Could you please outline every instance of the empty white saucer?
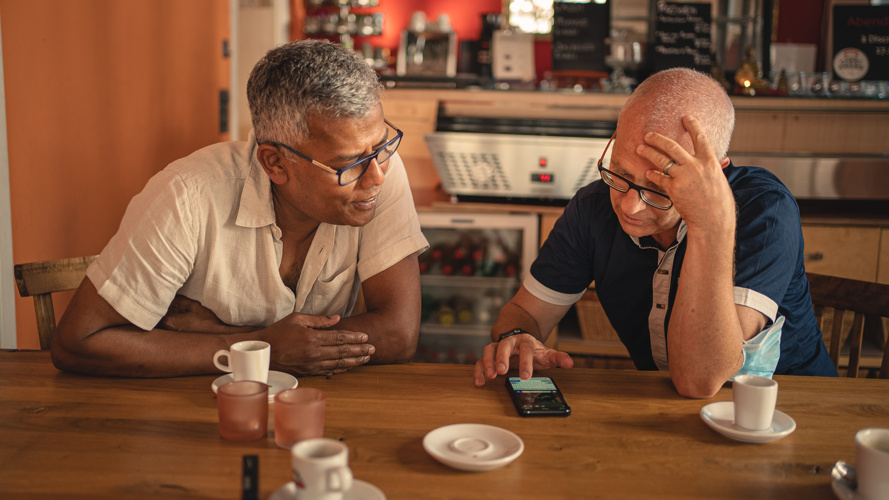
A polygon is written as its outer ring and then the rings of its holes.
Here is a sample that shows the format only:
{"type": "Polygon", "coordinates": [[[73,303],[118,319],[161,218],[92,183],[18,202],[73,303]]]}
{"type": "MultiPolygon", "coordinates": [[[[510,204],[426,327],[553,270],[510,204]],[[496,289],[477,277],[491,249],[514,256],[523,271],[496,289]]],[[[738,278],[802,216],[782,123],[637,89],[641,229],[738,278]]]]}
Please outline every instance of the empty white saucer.
{"type": "MultiPolygon", "coordinates": [[[[288,389],[296,388],[298,384],[298,380],[291,375],[282,372],[270,370],[268,379],[269,391],[268,400],[270,403],[274,402],[274,395],[283,390],[288,389]]],[[[213,381],[211,387],[214,393],[217,393],[220,386],[234,380],[230,373],[220,377],[213,381]]]]}
{"type": "Polygon", "coordinates": [[[701,417],[708,426],[721,434],[734,440],[751,443],[764,443],[785,437],[794,431],[796,427],[795,421],[787,415],[775,409],[772,424],[769,429],[760,431],[749,430],[738,426],[734,424],[734,405],[732,401],[723,401],[709,404],[703,407],[700,412],[701,417]]]}
{"type": "MultiPolygon", "coordinates": [[[[378,488],[374,485],[354,478],[352,488],[343,494],[343,500],[386,500],[385,494],[378,488]]],[[[269,498],[269,500],[297,500],[297,491],[296,486],[292,481],[285,485],[274,492],[269,498]]]]}
{"type": "Polygon", "coordinates": [[[460,470],[471,471],[488,471],[509,464],[521,455],[524,449],[524,443],[517,435],[508,430],[493,426],[481,424],[454,424],[441,427],[427,433],[423,440],[424,449],[434,458],[444,464],[460,470]]]}
{"type": "Polygon", "coordinates": [[[843,500],[864,500],[860,495],[856,495],[856,491],[852,489],[845,483],[841,481],[836,479],[832,479],[832,488],[834,492],[838,499],[843,500]]]}

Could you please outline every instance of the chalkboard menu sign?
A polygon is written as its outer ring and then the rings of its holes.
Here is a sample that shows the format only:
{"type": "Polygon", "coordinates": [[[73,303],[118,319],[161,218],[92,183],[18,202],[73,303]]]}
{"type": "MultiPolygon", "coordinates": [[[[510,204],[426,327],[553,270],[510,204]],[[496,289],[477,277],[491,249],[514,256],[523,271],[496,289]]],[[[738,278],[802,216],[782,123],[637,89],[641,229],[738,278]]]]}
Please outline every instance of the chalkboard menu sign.
{"type": "Polygon", "coordinates": [[[711,3],[676,3],[658,2],[655,22],[654,37],[651,54],[653,70],[658,71],[674,67],[687,67],[709,74],[711,67],[711,3]]]}
{"type": "Polygon", "coordinates": [[[833,70],[835,75],[846,81],[871,80],[889,80],[889,6],[869,6],[847,5],[833,7],[833,70]]]}
{"type": "Polygon", "coordinates": [[[554,13],[552,33],[552,61],[553,71],[586,71],[609,72],[605,63],[606,49],[605,40],[609,36],[610,20],[610,1],[604,4],[584,3],[554,2],[554,13]]]}

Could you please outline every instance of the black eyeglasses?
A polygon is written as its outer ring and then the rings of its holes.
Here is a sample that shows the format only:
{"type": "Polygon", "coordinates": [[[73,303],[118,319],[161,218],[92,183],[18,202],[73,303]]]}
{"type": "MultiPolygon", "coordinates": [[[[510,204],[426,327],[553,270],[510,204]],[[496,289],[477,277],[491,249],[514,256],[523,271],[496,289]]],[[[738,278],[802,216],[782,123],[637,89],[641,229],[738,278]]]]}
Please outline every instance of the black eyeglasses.
{"type": "Polygon", "coordinates": [[[626,193],[631,189],[636,190],[639,194],[640,198],[647,204],[655,208],[663,210],[668,210],[674,205],[668,196],[653,190],[640,186],[617,174],[603,167],[603,161],[608,148],[615,138],[615,134],[613,134],[601,156],[597,163],[598,169],[602,179],[609,187],[622,193],[626,193]]]}
{"type": "Polygon", "coordinates": [[[396,131],[396,136],[388,141],[381,147],[368,156],[361,158],[350,164],[340,169],[335,169],[319,162],[285,144],[271,141],[266,143],[281,147],[321,168],[337,175],[338,185],[343,186],[353,183],[358,180],[366,171],[372,160],[376,159],[378,164],[383,164],[388,161],[397,149],[404,133],[384,118],[384,122],[390,127],[396,131]]]}

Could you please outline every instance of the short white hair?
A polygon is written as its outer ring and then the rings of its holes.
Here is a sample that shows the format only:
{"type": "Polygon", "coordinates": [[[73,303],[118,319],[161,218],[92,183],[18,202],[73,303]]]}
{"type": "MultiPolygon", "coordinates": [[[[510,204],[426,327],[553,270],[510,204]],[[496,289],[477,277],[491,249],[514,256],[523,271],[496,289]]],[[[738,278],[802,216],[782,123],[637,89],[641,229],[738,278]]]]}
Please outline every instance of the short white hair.
{"type": "Polygon", "coordinates": [[[682,118],[687,115],[692,115],[699,121],[718,159],[724,158],[727,154],[735,121],[734,107],[724,88],[715,80],[708,75],[686,68],[671,68],[654,74],[643,81],[626,101],[621,111],[618,121],[627,113],[633,110],[645,117],[644,132],[655,131],[666,135],[683,129],[682,118]]]}

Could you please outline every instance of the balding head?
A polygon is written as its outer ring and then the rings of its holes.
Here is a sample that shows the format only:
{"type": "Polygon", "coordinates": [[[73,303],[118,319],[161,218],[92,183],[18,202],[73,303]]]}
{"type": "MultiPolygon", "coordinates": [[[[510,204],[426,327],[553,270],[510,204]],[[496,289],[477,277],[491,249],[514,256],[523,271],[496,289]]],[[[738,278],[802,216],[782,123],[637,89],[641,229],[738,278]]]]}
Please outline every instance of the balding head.
{"type": "Polygon", "coordinates": [[[726,157],[734,125],[734,109],[730,99],[721,85],[709,76],[686,68],[672,68],[654,74],[642,82],[628,99],[622,109],[618,121],[618,128],[629,127],[636,130],[640,125],[642,133],[653,131],[675,139],[682,137],[686,133],[681,119],[687,115],[693,115],[700,122],[717,157],[721,159],[726,157]],[[631,120],[637,123],[621,123],[631,120]]]}

